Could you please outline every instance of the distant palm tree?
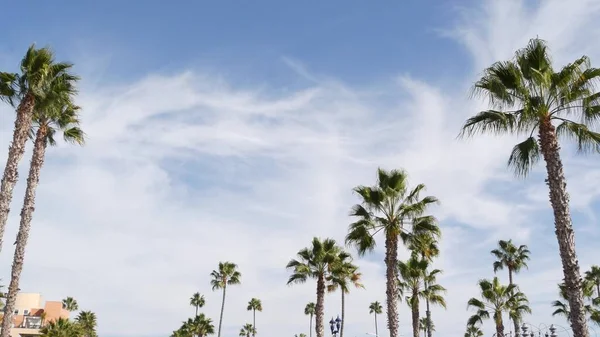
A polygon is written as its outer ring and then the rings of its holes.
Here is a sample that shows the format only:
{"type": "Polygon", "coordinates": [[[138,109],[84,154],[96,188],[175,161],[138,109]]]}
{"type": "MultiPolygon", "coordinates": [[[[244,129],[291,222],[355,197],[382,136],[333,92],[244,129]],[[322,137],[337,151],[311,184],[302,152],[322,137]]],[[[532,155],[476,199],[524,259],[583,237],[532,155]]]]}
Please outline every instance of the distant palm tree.
{"type": "Polygon", "coordinates": [[[47,325],[40,329],[40,333],[42,337],[82,337],[83,332],[79,324],[73,322],[66,318],[59,317],[59,318],[55,320],[51,320],[47,325]]]}
{"type": "MultiPolygon", "coordinates": [[[[588,320],[600,325],[600,310],[594,306],[599,303],[594,303],[593,297],[594,293],[594,283],[587,280],[583,284],[583,294],[586,301],[584,308],[588,320]]],[[[552,302],[552,307],[555,309],[551,316],[564,316],[570,324],[570,319],[571,311],[567,298],[566,285],[562,283],[558,285],[560,299],[552,302]]]]}
{"type": "Polygon", "coordinates": [[[305,315],[311,316],[310,317],[309,332],[309,336],[312,337],[312,328],[313,316],[315,315],[316,311],[316,306],[314,302],[311,302],[307,304],[304,310],[305,315]]]}
{"type": "Polygon", "coordinates": [[[365,186],[357,186],[353,190],[361,199],[359,204],[353,206],[351,213],[358,220],[349,226],[346,243],[357,248],[359,255],[363,255],[373,250],[376,244],[374,235],[382,231],[385,237],[386,292],[389,337],[398,337],[398,310],[397,306],[398,292],[398,286],[396,278],[397,272],[397,259],[400,234],[407,232],[405,226],[412,223],[413,230],[421,226],[426,227],[430,222],[419,222],[415,220],[423,215],[428,205],[438,202],[435,197],[429,196],[421,199],[420,194],[426,187],[421,183],[411,190],[408,186],[408,174],[403,170],[395,170],[389,171],[378,169],[378,176],[376,185],[371,187],[365,186]]]}
{"type": "Polygon", "coordinates": [[[324,300],[326,288],[326,281],[330,276],[335,265],[344,254],[341,249],[333,239],[320,240],[316,236],[312,241],[311,247],[305,248],[301,250],[297,253],[298,259],[293,259],[287,264],[286,268],[292,270],[292,274],[287,283],[289,285],[296,283],[305,283],[309,278],[316,279],[317,283],[317,299],[315,311],[316,323],[316,333],[317,337],[324,337],[324,326],[323,322],[324,312],[324,300]]]}
{"type": "Polygon", "coordinates": [[[593,265],[589,271],[586,271],[585,276],[586,280],[587,280],[594,284],[596,288],[596,298],[600,298],[600,267],[596,265],[593,265]]]}
{"type": "Polygon", "coordinates": [[[250,336],[255,334],[256,332],[255,327],[254,329],[253,325],[248,323],[243,326],[240,331],[239,336],[246,337],[250,337],[250,336]]]}
{"type": "Polygon", "coordinates": [[[354,285],[357,288],[364,288],[364,285],[359,282],[362,275],[358,270],[358,266],[353,264],[351,256],[345,252],[341,252],[339,260],[332,270],[331,274],[328,279],[329,283],[327,287],[328,291],[332,292],[340,288],[341,292],[341,324],[339,333],[339,337],[343,337],[345,317],[345,294],[349,293],[350,289],[350,285],[354,285]]]}
{"type": "MultiPolygon", "coordinates": [[[[420,317],[419,308],[419,300],[422,295],[423,280],[424,280],[428,262],[420,259],[413,255],[407,262],[399,261],[398,263],[399,279],[398,281],[400,294],[402,295],[407,292],[406,300],[412,312],[412,319],[413,337],[419,337],[419,321],[420,317]]],[[[398,300],[402,300],[401,296],[398,300]]]]}
{"type": "Polygon", "coordinates": [[[211,274],[212,279],[211,282],[212,290],[222,289],[223,291],[222,301],[219,324],[218,331],[218,337],[222,336],[221,335],[221,331],[225,302],[227,285],[236,285],[241,283],[241,273],[236,269],[238,268],[236,264],[231,262],[219,262],[218,270],[213,270],[211,274]]]}
{"type": "Polygon", "coordinates": [[[205,299],[203,295],[202,296],[199,292],[195,292],[190,299],[190,305],[194,307],[195,309],[195,316],[198,316],[198,312],[199,308],[202,308],[205,304],[205,299]]]}
{"type": "Polygon", "coordinates": [[[77,311],[79,308],[77,301],[73,298],[72,297],[68,297],[62,300],[62,305],[63,309],[68,310],[66,311],[72,312],[77,311]]]}
{"type": "Polygon", "coordinates": [[[81,311],[78,315],[75,320],[79,325],[83,333],[83,336],[88,337],[96,337],[97,335],[96,331],[97,323],[97,319],[95,313],[88,311],[81,311]]]}
{"type": "Polygon", "coordinates": [[[522,322],[524,314],[530,314],[533,312],[529,306],[529,301],[523,293],[517,293],[509,304],[508,313],[509,317],[512,321],[514,325],[515,333],[518,333],[520,326],[520,322],[522,322]]]}
{"type": "Polygon", "coordinates": [[[421,293],[423,298],[426,300],[427,309],[426,314],[426,318],[425,322],[428,324],[431,324],[431,328],[426,325],[426,332],[429,337],[435,330],[433,326],[434,324],[431,317],[430,305],[436,305],[440,306],[446,310],[446,304],[445,299],[443,294],[447,291],[443,286],[437,283],[437,276],[441,274],[443,270],[436,269],[429,271],[427,268],[425,272],[424,283],[424,287],[421,293]]]}
{"type": "Polygon", "coordinates": [[[526,262],[530,259],[528,247],[525,245],[521,245],[518,247],[513,244],[512,240],[505,241],[501,239],[498,243],[498,247],[490,252],[498,259],[493,263],[494,273],[507,267],[509,278],[509,284],[514,284],[513,279],[513,273],[518,273],[523,267],[527,268],[528,267],[526,262]]]}
{"type": "Polygon", "coordinates": [[[254,331],[253,336],[255,336],[256,332],[256,311],[262,312],[263,309],[262,306],[261,300],[256,298],[252,298],[249,302],[247,308],[248,311],[253,311],[253,323],[254,331]]]}
{"type": "Polygon", "coordinates": [[[504,336],[503,312],[509,312],[517,298],[525,299],[525,295],[518,290],[516,285],[509,285],[507,286],[501,285],[497,277],[491,281],[484,279],[478,282],[481,294],[481,299],[475,298],[471,298],[468,302],[468,308],[472,308],[476,309],[476,313],[468,319],[468,326],[472,326],[483,323],[483,320],[492,317],[495,323],[496,331],[496,336],[504,336]]]}
{"type": "Polygon", "coordinates": [[[468,325],[464,337],[483,337],[484,335],[480,328],[476,326],[472,325],[468,325]]]}
{"type": "Polygon", "coordinates": [[[426,337],[428,329],[432,330],[430,331],[435,331],[435,327],[433,323],[429,323],[427,317],[421,317],[419,321],[419,330],[423,332],[423,337],[426,337]]]}
{"type": "Polygon", "coordinates": [[[370,314],[374,314],[375,326],[375,334],[379,337],[378,332],[377,315],[382,313],[382,308],[381,304],[377,301],[373,302],[372,302],[369,307],[369,312],[370,314]]]}
{"type": "Polygon", "coordinates": [[[600,96],[595,87],[600,75],[600,70],[591,67],[589,58],[584,56],[556,71],[553,69],[551,57],[545,41],[535,38],[524,48],[517,51],[513,59],[508,61],[496,62],[485,70],[482,77],[474,84],[474,93],[487,98],[491,109],[480,112],[466,121],[460,134],[469,136],[479,133],[486,133],[502,135],[526,135],[526,140],[514,146],[508,162],[518,176],[525,176],[542,157],[545,162],[550,201],[554,214],[555,229],[571,310],[573,335],[580,337],[587,337],[589,333],[586,321],[580,271],[576,250],[564,169],[560,154],[560,138],[569,138],[575,140],[579,151],[600,151],[600,134],[591,130],[600,117],[600,96]]]}
{"type": "Polygon", "coordinates": [[[191,337],[196,336],[201,337],[205,337],[209,335],[214,334],[214,326],[211,319],[206,317],[205,315],[201,313],[193,318],[189,318],[188,320],[184,322],[180,329],[174,332],[173,337],[191,337]]]}

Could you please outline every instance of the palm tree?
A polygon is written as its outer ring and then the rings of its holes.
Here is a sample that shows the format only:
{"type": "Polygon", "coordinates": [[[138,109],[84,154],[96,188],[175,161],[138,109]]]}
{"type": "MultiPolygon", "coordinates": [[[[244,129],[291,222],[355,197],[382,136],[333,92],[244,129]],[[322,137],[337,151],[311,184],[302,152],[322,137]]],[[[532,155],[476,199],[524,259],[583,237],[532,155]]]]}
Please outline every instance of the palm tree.
{"type": "Polygon", "coordinates": [[[514,147],[508,161],[509,166],[513,167],[517,175],[525,176],[541,156],[546,163],[547,179],[551,204],[554,212],[555,227],[572,316],[572,329],[575,336],[585,337],[589,335],[585,315],[580,270],[576,254],[574,232],[572,226],[566,180],[560,155],[559,137],[569,137],[574,138],[580,151],[600,151],[600,134],[588,129],[600,116],[599,100],[600,94],[594,92],[595,81],[600,75],[600,70],[591,67],[588,57],[584,56],[567,65],[558,72],[554,72],[546,43],[541,39],[531,39],[527,47],[516,52],[513,60],[495,63],[484,71],[484,76],[474,84],[474,93],[487,97],[492,110],[483,111],[466,121],[461,134],[469,136],[479,133],[512,134],[525,134],[530,136],[514,147]],[[537,140],[534,135],[537,131],[537,140]]]}
{"type": "Polygon", "coordinates": [[[433,322],[431,316],[430,305],[438,305],[446,309],[446,303],[442,293],[446,293],[446,288],[437,283],[437,276],[443,272],[439,269],[435,269],[429,272],[426,267],[424,281],[423,279],[424,288],[422,291],[422,296],[426,302],[426,323],[432,326],[426,326],[427,334],[430,337],[435,330],[433,327],[433,322]]]}
{"type": "Polygon", "coordinates": [[[309,337],[312,337],[312,328],[313,316],[315,315],[316,311],[316,306],[314,302],[311,302],[307,304],[304,310],[305,315],[309,315],[310,316],[309,333],[309,337]]]}
{"type": "Polygon", "coordinates": [[[423,332],[423,337],[426,337],[427,335],[428,330],[431,331],[435,331],[435,327],[433,323],[434,322],[428,322],[428,318],[427,317],[423,317],[419,319],[419,330],[423,332]]]}
{"type": "Polygon", "coordinates": [[[474,325],[468,325],[466,331],[464,335],[464,337],[483,337],[484,334],[483,333],[480,328],[474,325]]]}
{"type": "Polygon", "coordinates": [[[183,336],[193,336],[204,337],[208,335],[214,334],[214,326],[211,319],[206,317],[205,315],[201,313],[193,318],[188,319],[182,326],[178,331],[183,336]]]}
{"type": "Polygon", "coordinates": [[[79,119],[78,112],[79,108],[69,103],[63,104],[63,100],[47,95],[46,100],[37,102],[33,118],[33,126],[32,133],[35,132],[35,139],[28,179],[26,187],[19,228],[17,236],[6,305],[5,309],[7,314],[3,317],[1,337],[8,337],[12,318],[22,270],[24,263],[25,250],[31,228],[31,223],[35,206],[35,196],[40,177],[41,169],[44,163],[46,150],[48,145],[52,146],[56,144],[55,135],[57,131],[62,131],[64,140],[68,142],[80,144],[84,144],[84,133],[79,127],[79,119]]]}
{"type": "Polygon", "coordinates": [[[77,301],[73,298],[72,297],[68,297],[62,300],[62,308],[70,312],[77,311],[79,308],[77,301]]]}
{"type": "Polygon", "coordinates": [[[426,221],[415,221],[418,217],[422,216],[428,205],[437,202],[436,198],[430,196],[420,199],[419,195],[426,187],[421,183],[411,190],[408,187],[408,180],[407,173],[402,170],[386,171],[378,168],[378,177],[376,185],[371,187],[365,186],[354,187],[354,192],[360,196],[361,202],[352,208],[351,215],[357,217],[357,221],[351,224],[346,239],[346,244],[354,245],[361,256],[375,248],[376,243],[374,237],[378,232],[383,231],[385,237],[386,291],[388,326],[390,333],[390,337],[398,337],[398,312],[397,308],[398,286],[396,279],[397,271],[397,260],[399,236],[406,232],[405,225],[413,223],[413,230],[418,229],[426,230],[431,223],[426,221]]]}
{"type": "Polygon", "coordinates": [[[375,326],[375,335],[379,337],[378,332],[377,315],[382,313],[382,308],[381,304],[377,301],[373,302],[369,305],[369,312],[370,314],[374,314],[375,326]]]}
{"type": "Polygon", "coordinates": [[[195,292],[190,299],[190,305],[194,307],[195,307],[195,316],[198,316],[198,312],[199,308],[202,308],[205,304],[205,299],[203,295],[202,296],[199,292],[195,292]]]}
{"type": "Polygon", "coordinates": [[[70,321],[69,319],[60,317],[60,318],[51,321],[39,331],[42,337],[81,337],[83,333],[81,328],[79,324],[70,321]]]}
{"type": "Polygon", "coordinates": [[[529,306],[529,302],[525,295],[521,293],[515,295],[514,300],[509,304],[509,308],[508,313],[510,319],[512,320],[515,333],[516,335],[519,331],[520,323],[521,322],[525,313],[531,314],[533,312],[529,306]]]}
{"type": "Polygon", "coordinates": [[[313,238],[311,247],[305,248],[297,252],[298,260],[293,259],[287,264],[286,268],[292,270],[292,274],[289,278],[287,284],[302,283],[306,282],[309,277],[317,280],[317,300],[315,310],[316,322],[315,327],[317,337],[324,337],[324,326],[323,322],[324,312],[324,299],[326,287],[326,279],[330,277],[333,269],[340,258],[349,254],[343,252],[333,239],[326,239],[322,241],[318,237],[313,238]]]}
{"type": "Polygon", "coordinates": [[[472,308],[476,309],[476,313],[468,319],[468,326],[473,326],[478,323],[483,323],[483,320],[493,317],[496,328],[496,336],[504,336],[503,312],[509,312],[517,299],[520,299],[522,304],[528,304],[525,295],[519,291],[515,284],[506,286],[501,285],[497,277],[490,281],[482,278],[478,283],[481,293],[481,299],[471,298],[468,302],[468,308],[472,308]]]}
{"type": "MultiPolygon", "coordinates": [[[[583,293],[584,297],[588,302],[584,307],[586,314],[586,318],[595,323],[600,325],[600,311],[594,307],[594,301],[592,300],[594,292],[594,283],[587,280],[583,284],[583,293]]],[[[567,299],[567,292],[565,283],[558,284],[560,299],[552,302],[552,307],[556,309],[554,311],[551,316],[562,316],[566,318],[570,322],[570,318],[571,312],[568,300],[567,299]]]]}
{"type": "Polygon", "coordinates": [[[594,284],[596,288],[596,297],[600,299],[600,267],[595,265],[593,265],[589,271],[586,271],[585,276],[586,280],[587,280],[594,284]]]}
{"type": "MultiPolygon", "coordinates": [[[[2,247],[4,232],[12,198],[12,194],[18,178],[18,165],[24,155],[26,142],[29,136],[34,111],[41,100],[47,100],[52,96],[54,101],[59,99],[65,102],[71,101],[71,97],[75,92],[74,84],[79,78],[69,73],[73,64],[56,62],[52,51],[48,47],[36,49],[35,45],[31,45],[22,60],[20,66],[21,74],[11,73],[0,73],[0,100],[6,101],[14,107],[17,101],[15,125],[12,141],[10,145],[6,164],[0,186],[0,252],[2,247]]],[[[8,337],[8,329],[3,328],[3,332],[0,336],[8,337]]],[[[12,312],[6,317],[12,319],[12,312]]]]}
{"type": "Polygon", "coordinates": [[[241,283],[241,273],[236,269],[238,268],[236,264],[231,262],[219,262],[218,270],[213,270],[211,274],[212,279],[211,282],[212,290],[223,289],[222,302],[218,331],[218,337],[221,337],[221,332],[224,308],[225,304],[226,293],[227,285],[236,285],[241,283]]]}
{"type": "Polygon", "coordinates": [[[95,313],[88,311],[81,311],[78,315],[75,320],[79,325],[83,333],[83,336],[88,337],[95,337],[97,336],[96,332],[97,320],[95,313]]]}
{"type": "Polygon", "coordinates": [[[256,332],[256,331],[252,324],[247,323],[242,327],[240,331],[239,336],[246,337],[250,337],[250,336],[255,334],[256,332]]]}
{"type": "MultiPolygon", "coordinates": [[[[398,264],[399,278],[398,282],[399,286],[399,293],[402,295],[407,292],[406,300],[412,312],[412,317],[413,337],[419,337],[419,320],[420,316],[419,309],[419,300],[422,295],[423,282],[428,264],[429,263],[425,260],[420,259],[413,255],[407,262],[399,261],[398,264]]],[[[398,300],[402,300],[401,296],[398,300]]]]}
{"type": "Polygon", "coordinates": [[[262,312],[263,308],[260,299],[254,298],[252,298],[249,302],[247,308],[248,311],[252,310],[253,312],[253,322],[254,332],[253,336],[255,336],[256,330],[256,318],[255,320],[256,315],[256,311],[262,312]]]}
{"type": "Polygon", "coordinates": [[[362,275],[358,270],[358,266],[353,264],[351,256],[344,252],[342,252],[339,257],[339,261],[333,269],[328,279],[329,283],[327,287],[329,292],[333,292],[339,288],[341,289],[341,324],[339,333],[339,337],[343,337],[345,314],[345,294],[349,293],[350,289],[349,285],[353,285],[357,288],[364,288],[364,285],[359,282],[362,275]]]}
{"type": "Polygon", "coordinates": [[[491,251],[491,254],[495,256],[497,260],[493,263],[494,273],[505,268],[507,268],[509,276],[509,284],[514,284],[513,279],[513,273],[518,273],[523,267],[527,268],[528,267],[526,262],[530,259],[528,247],[525,245],[521,245],[518,247],[513,244],[512,240],[505,241],[501,239],[498,243],[498,248],[491,251]]]}

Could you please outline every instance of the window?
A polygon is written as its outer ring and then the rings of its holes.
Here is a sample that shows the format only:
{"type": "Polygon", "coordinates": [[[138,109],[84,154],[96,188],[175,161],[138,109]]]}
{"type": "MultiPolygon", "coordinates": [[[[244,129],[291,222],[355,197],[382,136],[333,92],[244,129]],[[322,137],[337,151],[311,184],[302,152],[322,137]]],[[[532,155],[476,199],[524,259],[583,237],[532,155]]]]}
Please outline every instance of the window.
{"type": "Polygon", "coordinates": [[[25,309],[23,312],[23,314],[24,316],[28,316],[30,314],[29,310],[25,309]]]}
{"type": "Polygon", "coordinates": [[[19,311],[17,308],[14,312],[15,315],[18,315],[19,311]]]}

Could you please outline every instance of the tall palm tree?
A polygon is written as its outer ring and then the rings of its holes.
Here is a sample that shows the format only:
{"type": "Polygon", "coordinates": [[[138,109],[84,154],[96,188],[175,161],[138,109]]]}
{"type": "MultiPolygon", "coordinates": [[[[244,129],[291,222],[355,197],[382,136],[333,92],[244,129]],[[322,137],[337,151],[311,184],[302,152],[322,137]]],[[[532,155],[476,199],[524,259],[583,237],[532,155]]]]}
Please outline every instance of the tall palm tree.
{"type": "Polygon", "coordinates": [[[254,328],[252,324],[246,323],[241,329],[239,333],[239,336],[244,337],[250,337],[250,336],[255,334],[256,333],[256,329],[254,328]]]}
{"type": "MultiPolygon", "coordinates": [[[[48,100],[48,96],[68,102],[76,91],[74,84],[79,78],[69,73],[72,67],[70,63],[56,62],[52,51],[48,48],[35,48],[35,45],[31,45],[22,60],[20,66],[20,73],[0,73],[0,100],[7,101],[14,107],[18,101],[16,109],[16,116],[12,142],[10,143],[7,160],[0,186],[0,250],[1,252],[6,222],[8,218],[13,191],[18,179],[18,165],[24,155],[26,142],[30,132],[34,111],[38,103],[42,100],[48,100]]],[[[0,336],[5,337],[9,335],[7,331],[0,336]]],[[[12,313],[6,316],[12,319],[12,313]]]]}
{"type": "Polygon", "coordinates": [[[218,269],[212,271],[211,275],[212,279],[211,281],[212,291],[222,289],[222,302],[219,322],[218,333],[218,337],[221,337],[221,332],[224,308],[225,305],[226,291],[228,285],[236,285],[241,283],[241,273],[237,270],[238,266],[234,263],[230,262],[219,262],[218,269]]]}
{"type": "Polygon", "coordinates": [[[518,273],[523,267],[527,268],[527,262],[530,258],[530,252],[525,244],[518,247],[510,240],[507,241],[503,240],[498,240],[498,248],[492,250],[491,254],[495,256],[497,260],[493,263],[494,273],[505,268],[508,270],[509,280],[509,284],[514,284],[513,279],[513,273],[518,273]]]}
{"type": "Polygon", "coordinates": [[[309,302],[305,307],[304,311],[305,315],[306,315],[310,316],[309,331],[309,337],[312,337],[312,328],[313,316],[315,315],[316,311],[316,304],[313,302],[309,302]]]}
{"type": "Polygon", "coordinates": [[[315,236],[312,241],[311,247],[305,248],[301,250],[297,253],[298,259],[293,259],[287,264],[286,268],[292,270],[292,274],[287,283],[289,285],[296,283],[305,283],[309,278],[316,279],[317,283],[317,300],[315,310],[316,323],[315,326],[317,337],[324,337],[324,326],[323,322],[324,312],[324,299],[326,288],[326,279],[331,276],[332,270],[340,258],[348,254],[343,252],[341,247],[339,247],[333,239],[327,239],[321,240],[315,236]]]}
{"type": "Polygon", "coordinates": [[[77,301],[73,298],[72,297],[68,297],[62,300],[62,308],[70,312],[77,311],[79,308],[77,301]]]}
{"type": "Polygon", "coordinates": [[[199,308],[202,308],[205,304],[205,297],[198,292],[195,292],[190,299],[190,305],[194,307],[195,309],[195,316],[198,316],[198,312],[199,308]]]}
{"type": "Polygon", "coordinates": [[[339,337],[343,337],[345,317],[345,294],[349,293],[350,289],[350,285],[354,285],[357,288],[364,288],[364,285],[359,281],[362,275],[358,270],[358,266],[353,264],[351,256],[344,252],[342,252],[339,257],[339,261],[333,269],[328,279],[329,283],[327,287],[329,292],[333,292],[339,288],[341,291],[341,324],[339,333],[339,337]]]}
{"type": "Polygon", "coordinates": [[[509,312],[517,298],[526,299],[525,295],[518,290],[516,284],[506,286],[501,285],[497,277],[491,281],[483,279],[478,282],[481,294],[481,299],[475,298],[471,298],[468,302],[468,308],[472,308],[476,309],[476,313],[468,319],[468,326],[473,326],[478,323],[483,323],[483,320],[492,317],[494,320],[496,328],[496,336],[504,336],[503,312],[509,312]]]}
{"type": "MultiPolygon", "coordinates": [[[[46,96],[45,100],[39,101],[33,115],[33,127],[31,131],[35,136],[33,151],[21,215],[11,273],[11,280],[9,285],[4,317],[2,321],[2,331],[0,337],[8,337],[22,270],[24,263],[25,250],[31,228],[31,223],[35,206],[35,196],[40,177],[41,169],[44,163],[47,146],[56,145],[55,135],[58,131],[62,132],[65,141],[82,145],[84,141],[84,133],[79,127],[78,107],[69,102],[65,103],[63,99],[50,96],[46,96]]],[[[70,86],[71,84],[59,83],[55,86],[70,86]]],[[[54,90],[61,92],[63,90],[56,89],[54,90]]]]}
{"type": "MultiPolygon", "coordinates": [[[[417,232],[405,233],[402,237],[404,242],[412,252],[412,254],[416,254],[421,257],[421,259],[432,262],[434,258],[438,256],[440,253],[437,240],[441,234],[441,231],[435,222],[431,221],[431,225],[433,229],[423,232],[417,232]]],[[[426,314],[427,320],[425,321],[427,324],[432,323],[430,307],[431,304],[428,296],[425,297],[426,305],[426,314]]],[[[428,279],[427,276],[424,280],[424,291],[428,294],[428,279]]],[[[428,337],[432,337],[432,330],[426,327],[426,334],[428,337]]],[[[434,279],[435,282],[435,275],[433,275],[434,279]]],[[[426,217],[422,219],[429,219],[426,217]]]]}
{"type": "Polygon", "coordinates": [[[583,56],[555,73],[546,43],[539,39],[531,39],[527,47],[516,52],[515,57],[511,61],[496,62],[484,71],[484,76],[474,84],[474,92],[488,98],[491,110],[483,111],[467,120],[460,135],[470,136],[479,133],[514,134],[529,136],[525,140],[514,147],[508,161],[509,166],[513,167],[517,175],[525,176],[541,156],[545,160],[550,200],[554,213],[555,227],[572,316],[572,329],[575,336],[585,337],[589,334],[586,321],[579,264],[577,258],[565,175],[560,155],[559,137],[575,138],[579,151],[600,151],[600,134],[589,129],[600,117],[600,94],[595,92],[594,83],[600,75],[600,70],[591,67],[588,57],[583,56]]]}
{"type": "Polygon", "coordinates": [[[431,328],[428,326],[426,326],[426,334],[430,337],[435,330],[433,327],[433,322],[431,316],[430,305],[437,305],[446,308],[446,303],[445,299],[443,295],[446,291],[446,288],[441,285],[437,283],[437,276],[443,272],[439,269],[435,269],[430,271],[426,268],[423,282],[424,288],[422,291],[422,296],[426,302],[426,318],[425,322],[428,324],[431,324],[431,328]]]}
{"type": "Polygon", "coordinates": [[[55,320],[52,320],[45,326],[40,330],[41,337],[81,337],[83,333],[80,325],[65,318],[61,317],[55,320]]]}
{"type": "Polygon", "coordinates": [[[587,280],[594,284],[596,288],[596,297],[600,299],[600,267],[596,265],[593,265],[589,271],[586,271],[585,276],[586,280],[587,280]]]}
{"type": "Polygon", "coordinates": [[[253,311],[253,323],[254,331],[253,336],[255,336],[256,330],[256,311],[262,312],[263,309],[262,306],[261,300],[256,298],[252,298],[249,302],[247,308],[248,311],[253,311]]]}
{"type": "MultiPolygon", "coordinates": [[[[412,312],[412,319],[413,337],[419,337],[419,321],[420,317],[419,306],[419,301],[423,296],[423,283],[426,273],[428,262],[413,255],[407,262],[399,261],[398,264],[399,278],[398,282],[399,286],[399,293],[402,295],[407,292],[406,300],[412,312]]],[[[402,300],[401,296],[398,300],[402,300]]]]}
{"type": "Polygon", "coordinates": [[[468,325],[466,331],[464,335],[464,337],[483,337],[484,335],[480,328],[474,325],[468,325]]]}
{"type": "Polygon", "coordinates": [[[361,256],[375,248],[376,243],[374,238],[375,234],[383,231],[385,238],[386,288],[388,325],[391,337],[398,337],[398,311],[397,307],[398,291],[398,285],[396,280],[397,270],[397,261],[399,238],[402,233],[406,232],[405,226],[412,222],[413,228],[420,228],[425,230],[430,223],[426,222],[418,222],[414,220],[423,215],[428,205],[437,202],[437,198],[430,196],[420,199],[420,194],[426,187],[421,183],[411,190],[408,186],[408,176],[404,170],[394,170],[388,171],[378,168],[378,176],[376,185],[371,187],[365,186],[356,186],[353,191],[360,196],[361,202],[352,208],[351,215],[359,219],[350,225],[346,239],[346,244],[354,245],[361,256]]]}
{"type": "Polygon", "coordinates": [[[375,335],[378,337],[379,337],[378,332],[377,315],[382,313],[382,308],[381,304],[377,301],[373,302],[369,305],[369,312],[370,314],[374,314],[375,326],[375,335]]]}
{"type": "Polygon", "coordinates": [[[96,329],[97,325],[97,321],[96,314],[90,311],[81,311],[78,315],[75,320],[79,325],[83,333],[83,337],[97,337],[96,329]]]}

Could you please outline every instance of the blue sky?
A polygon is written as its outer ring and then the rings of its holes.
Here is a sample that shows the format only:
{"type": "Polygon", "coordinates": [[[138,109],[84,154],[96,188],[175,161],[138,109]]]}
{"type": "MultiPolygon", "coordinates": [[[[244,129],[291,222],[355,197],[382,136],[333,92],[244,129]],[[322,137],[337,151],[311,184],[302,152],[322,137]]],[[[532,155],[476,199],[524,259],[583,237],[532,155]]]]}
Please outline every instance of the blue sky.
{"type": "MultiPolygon", "coordinates": [[[[515,138],[482,137],[468,141],[455,140],[462,121],[485,106],[469,97],[468,89],[482,68],[497,60],[506,59],[536,35],[549,41],[557,67],[584,53],[599,61],[600,47],[588,42],[600,38],[600,27],[594,20],[600,12],[599,0],[546,1],[488,0],[484,1],[322,2],[181,2],[176,6],[157,1],[116,1],[41,3],[34,7],[14,3],[4,7],[9,14],[0,24],[4,39],[0,49],[0,70],[14,71],[28,44],[51,45],[60,60],[73,61],[82,80],[78,104],[83,107],[83,125],[89,137],[84,149],[60,145],[47,153],[21,287],[24,291],[41,292],[48,300],[75,296],[82,308],[98,312],[100,333],[107,337],[166,336],[194,311],[187,304],[190,294],[199,291],[207,297],[205,312],[217,322],[221,295],[209,289],[209,273],[223,260],[238,262],[243,275],[243,284],[228,291],[223,336],[237,336],[240,327],[252,317],[245,309],[250,297],[260,297],[266,310],[257,317],[260,336],[307,333],[309,319],[302,314],[305,303],[314,300],[314,284],[288,288],[285,264],[315,236],[343,239],[349,221],[347,212],[356,200],[350,189],[359,184],[374,184],[376,167],[407,169],[413,183],[425,183],[442,204],[431,209],[443,227],[442,255],[435,265],[445,271],[440,281],[447,289],[448,310],[432,309],[439,337],[462,335],[467,316],[466,301],[477,294],[476,280],[493,276],[489,252],[501,238],[529,245],[534,255],[528,270],[514,277],[530,299],[534,312],[526,322],[566,325],[564,319],[550,317],[557,284],[562,277],[541,165],[527,180],[516,180],[504,166],[515,138]],[[17,13],[28,13],[25,23],[17,13]]],[[[598,157],[577,157],[568,145],[563,150],[582,269],[597,263],[599,190],[600,168],[598,157]]],[[[373,254],[357,260],[363,272],[366,289],[353,291],[348,298],[346,333],[353,337],[375,331],[367,308],[370,301],[384,301],[383,258],[381,246],[373,254]]],[[[8,147],[13,116],[8,106],[0,107],[0,148],[8,147]]],[[[20,178],[7,231],[8,243],[15,234],[25,180],[20,178]]],[[[12,257],[9,246],[0,257],[0,278],[7,281],[12,257]]],[[[339,295],[326,296],[326,317],[339,313],[339,295]]],[[[410,314],[401,304],[401,334],[410,335],[410,314]]],[[[25,176],[28,160],[22,160],[21,177],[25,176]]],[[[493,331],[489,321],[483,329],[493,331]]],[[[0,163],[7,154],[0,151],[0,163]]]]}

